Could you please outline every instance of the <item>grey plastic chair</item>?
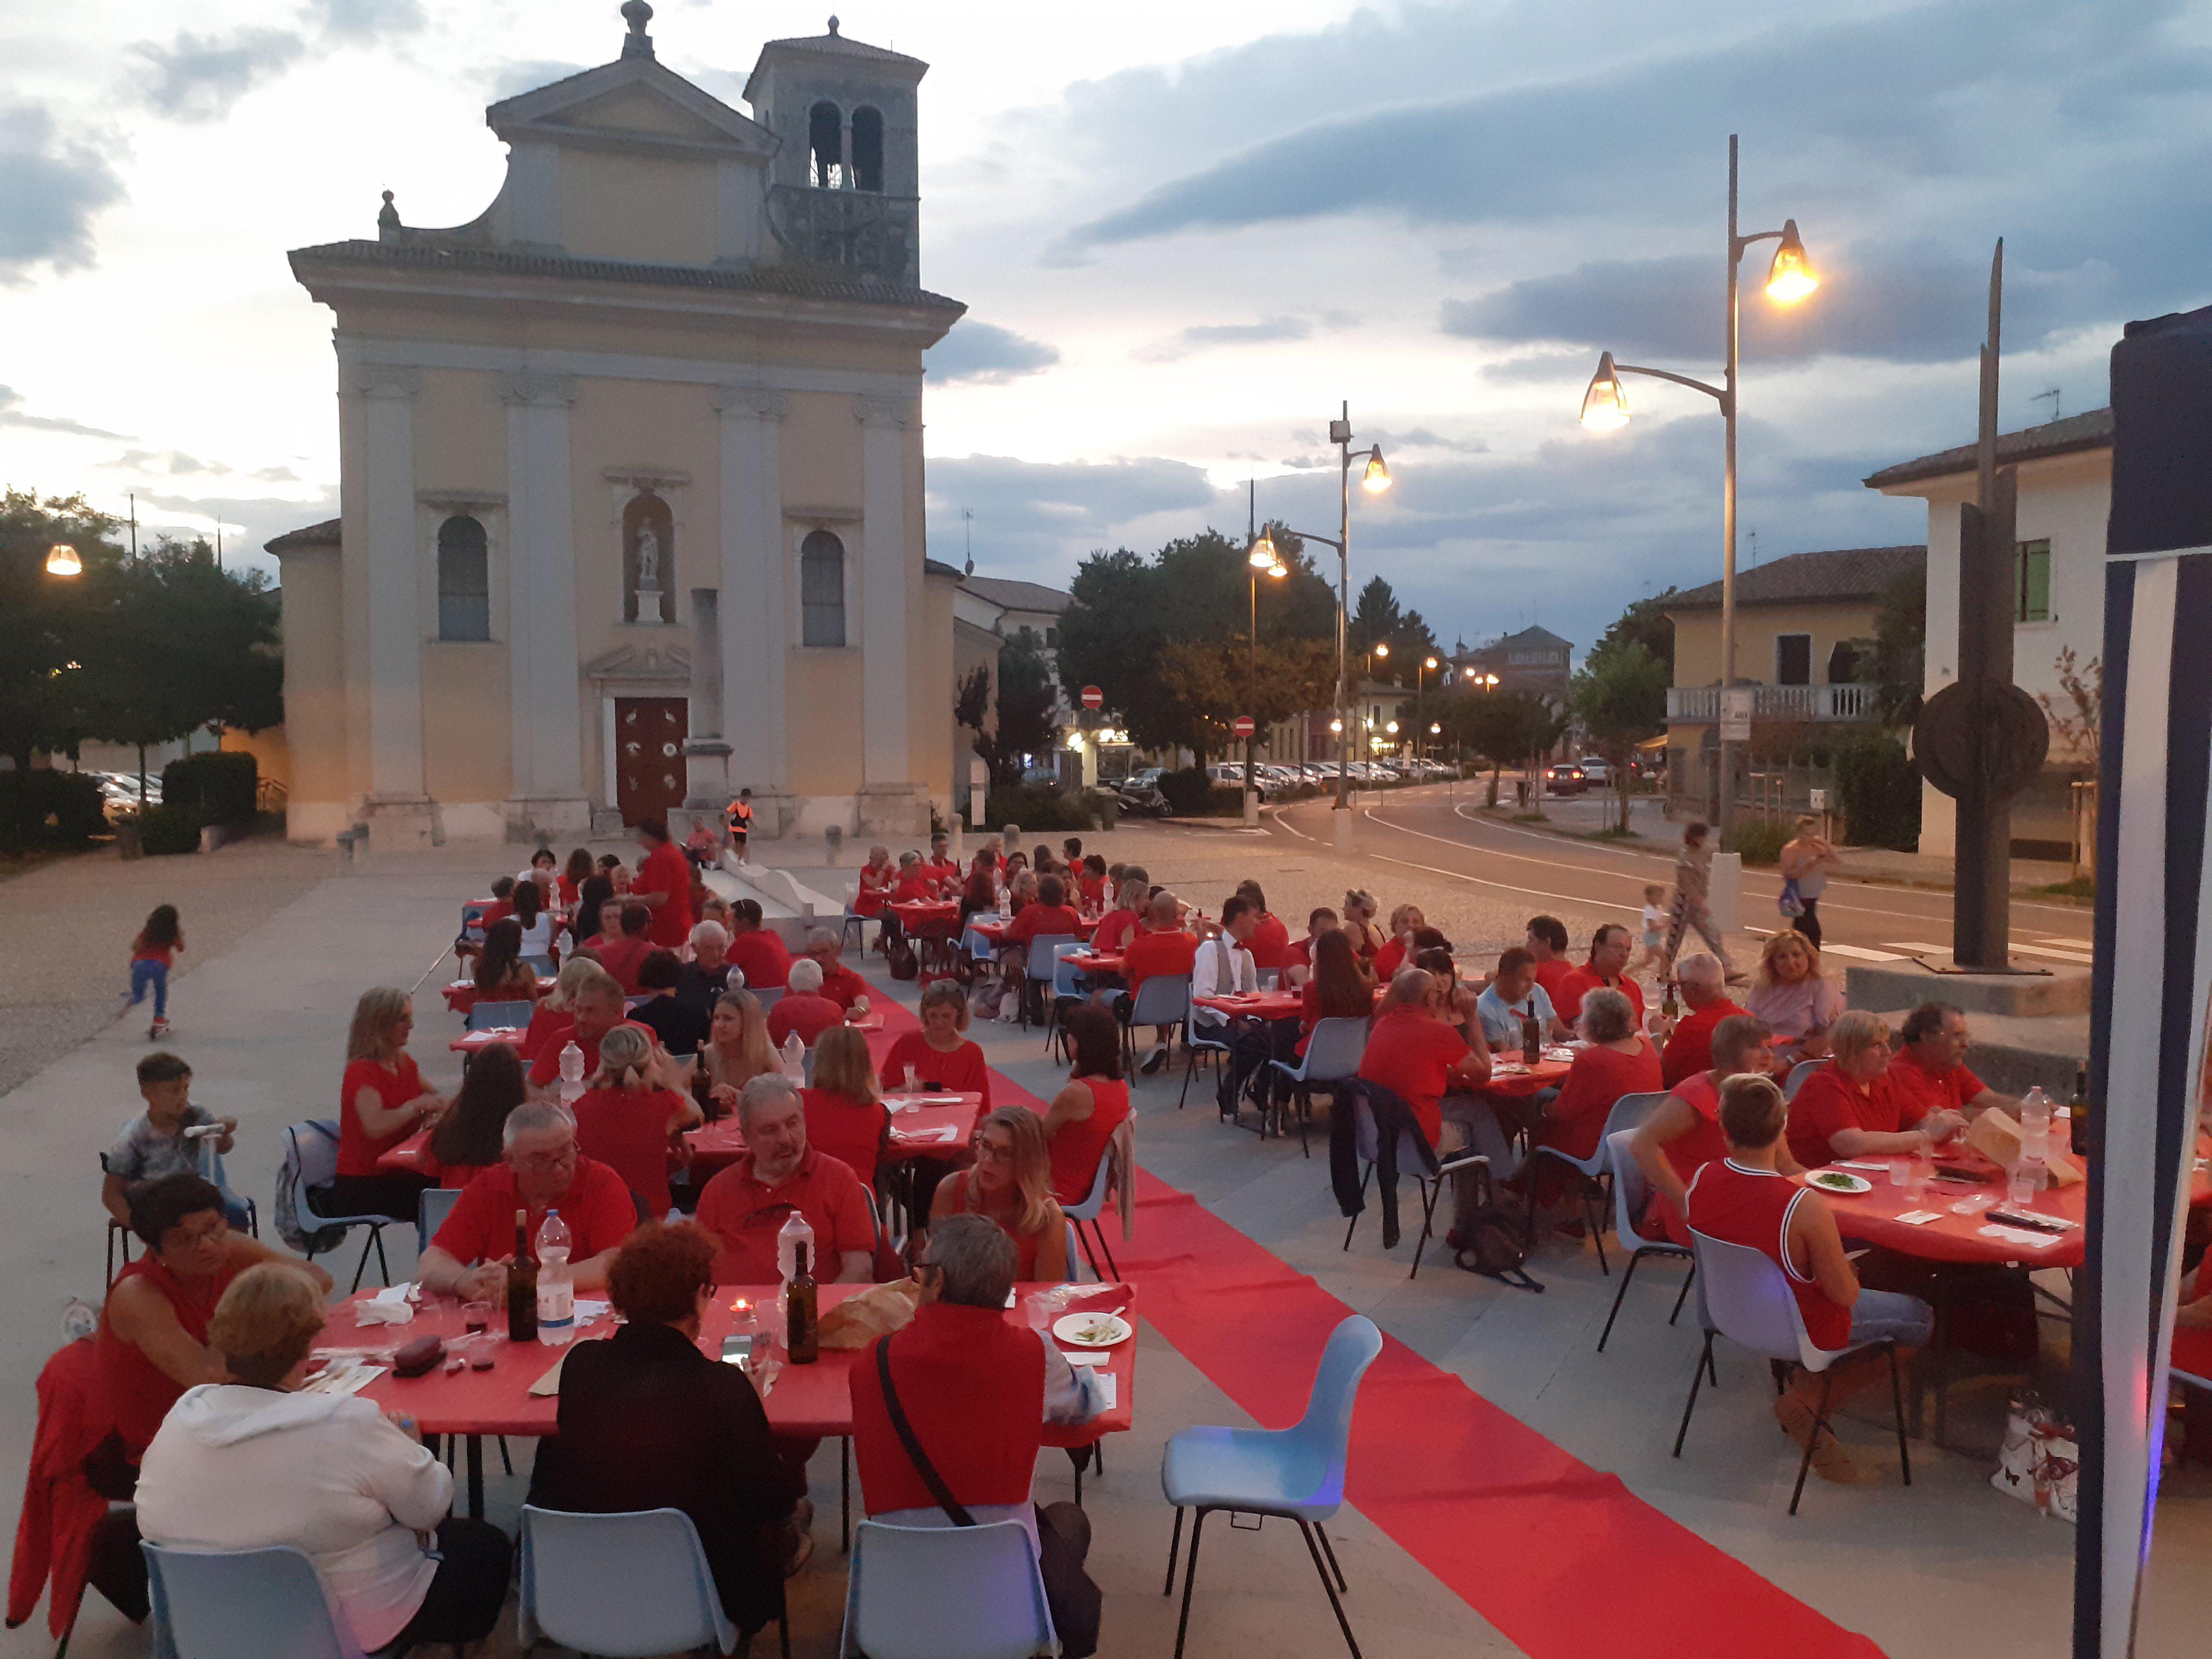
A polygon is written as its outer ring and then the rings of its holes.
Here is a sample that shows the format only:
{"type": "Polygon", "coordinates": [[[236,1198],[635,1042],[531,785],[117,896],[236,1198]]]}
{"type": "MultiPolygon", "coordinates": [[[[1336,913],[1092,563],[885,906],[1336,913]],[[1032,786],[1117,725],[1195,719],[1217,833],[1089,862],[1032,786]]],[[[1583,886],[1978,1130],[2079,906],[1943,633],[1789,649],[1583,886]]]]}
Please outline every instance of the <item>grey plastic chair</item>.
{"type": "MultiPolygon", "coordinates": [[[[637,1659],[710,1647],[726,1656],[738,1646],[738,1632],[726,1614],[696,1529],[689,1517],[675,1509],[605,1514],[577,1514],[525,1505],[521,1516],[518,1634],[526,1649],[545,1640],[603,1659],[637,1659]]],[[[789,1653],[787,1622],[780,1619],[785,1655],[789,1653]]]]}
{"type": "MultiPolygon", "coordinates": [[[[1668,1097],[1664,1090],[1622,1095],[1610,1107],[1597,1146],[1590,1158],[1578,1158],[1551,1146],[1537,1145],[1531,1149],[1530,1164],[1544,1156],[1570,1166],[1583,1178],[1581,1189],[1585,1213],[1602,1274],[1610,1275],[1603,1243],[1607,1188],[1610,1175],[1607,1144],[1615,1133],[1636,1130],[1668,1097]]],[[[1528,1209],[1528,1238],[1533,1240],[1537,1206],[1532,1203],[1528,1209]]]]}
{"type": "Polygon", "coordinates": [[[1793,1066],[1784,1084],[1784,1093],[1785,1103],[1792,1102],[1804,1082],[1812,1073],[1828,1063],[1827,1059],[1801,1060],[1793,1066]]]}
{"type": "Polygon", "coordinates": [[[164,1659],[362,1659],[362,1654],[333,1611],[313,1564],[301,1551],[283,1547],[232,1552],[198,1552],[165,1547],[141,1541],[147,1562],[156,1651],[164,1659]]]}
{"type": "Polygon", "coordinates": [[[1356,1078],[1372,1021],[1364,1017],[1334,1017],[1318,1021],[1308,1042],[1306,1054],[1297,1066],[1279,1059],[1269,1063],[1291,1082],[1299,1109],[1302,1152],[1310,1157],[1306,1134],[1310,1123],[1311,1091],[1314,1085],[1340,1083],[1356,1078]]]}
{"type": "Polygon", "coordinates": [[[1019,1522],[1010,1520],[963,1528],[910,1528],[865,1520],[857,1527],[848,1571],[848,1594],[839,1659],[1031,1659],[1060,1653],[1029,1534],[1019,1522]]]}
{"type": "Polygon", "coordinates": [[[462,1195],[459,1188],[432,1188],[424,1189],[419,1195],[416,1224],[419,1256],[429,1245],[462,1195]]]}
{"type": "Polygon", "coordinates": [[[392,1224],[392,1218],[380,1215],[343,1215],[321,1213],[313,1206],[313,1189],[326,1185],[336,1175],[338,1139],[338,1126],[324,1119],[294,1124],[286,1129],[286,1150],[278,1176],[279,1215],[287,1194],[308,1241],[306,1255],[310,1261],[319,1249],[322,1235],[333,1231],[342,1236],[357,1228],[368,1228],[370,1238],[364,1243],[351,1288],[358,1291],[370,1249],[376,1250],[384,1284],[390,1285],[390,1273],[381,1239],[382,1228],[392,1224]]]}
{"type": "Polygon", "coordinates": [[[1134,1032],[1137,1028],[1185,1024],[1189,1013],[1191,979],[1188,975],[1155,975],[1146,978],[1133,995],[1124,993],[1119,1001],[1127,1011],[1123,1024],[1124,1060],[1134,1063],[1134,1032]]]}
{"type": "Polygon", "coordinates": [[[1601,1151],[1609,1159],[1616,1241],[1632,1251],[1597,1349],[1603,1352],[1637,1265],[1647,1256],[1668,1256],[1690,1261],[1691,1267],[1668,1323],[1675,1323],[1696,1273],[1692,1252],[1664,1238],[1644,1237],[1638,1230],[1637,1218],[1644,1208],[1650,1187],[1631,1150],[1635,1131],[1632,1128],[1609,1133],[1601,1151]]]}

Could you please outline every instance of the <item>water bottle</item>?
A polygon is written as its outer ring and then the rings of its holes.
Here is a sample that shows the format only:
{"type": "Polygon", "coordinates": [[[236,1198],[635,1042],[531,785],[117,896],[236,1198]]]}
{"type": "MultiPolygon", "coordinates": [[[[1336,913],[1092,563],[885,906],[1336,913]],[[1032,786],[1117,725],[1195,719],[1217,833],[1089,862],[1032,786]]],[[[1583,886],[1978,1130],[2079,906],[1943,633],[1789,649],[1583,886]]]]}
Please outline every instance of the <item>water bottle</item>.
{"type": "Polygon", "coordinates": [[[556,1210],[549,1210],[536,1238],[536,1253],[539,1268],[537,1291],[538,1341],[548,1346],[567,1346],[574,1337],[574,1305],[573,1277],[569,1265],[572,1236],[556,1210]]]}
{"type": "Polygon", "coordinates": [[[2052,1120],[2052,1105],[2040,1086],[2032,1087],[2021,1101],[2021,1122],[2026,1136],[2031,1143],[2039,1139],[2047,1139],[2052,1120]]]}
{"type": "Polygon", "coordinates": [[[563,1105],[572,1107],[584,1092],[585,1059],[580,1046],[571,1038],[562,1050],[560,1060],[560,1097],[563,1105]]]}
{"type": "Polygon", "coordinates": [[[780,1067],[784,1076],[796,1085],[805,1085],[805,1044],[796,1030],[788,1034],[781,1053],[780,1067]]]}
{"type": "Polygon", "coordinates": [[[815,1237],[813,1230],[799,1211],[793,1208],[779,1231],[776,1241],[777,1267],[780,1281],[787,1285],[796,1273],[796,1248],[802,1243],[808,1247],[811,1259],[815,1237]]]}

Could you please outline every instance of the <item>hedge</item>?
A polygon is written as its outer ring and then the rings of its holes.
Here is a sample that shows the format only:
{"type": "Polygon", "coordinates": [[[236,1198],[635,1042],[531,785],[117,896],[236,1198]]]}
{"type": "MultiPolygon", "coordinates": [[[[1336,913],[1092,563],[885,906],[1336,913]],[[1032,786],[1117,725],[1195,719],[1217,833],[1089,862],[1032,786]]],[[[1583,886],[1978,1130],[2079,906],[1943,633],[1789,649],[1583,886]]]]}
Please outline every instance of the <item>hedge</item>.
{"type": "Polygon", "coordinates": [[[1164,774],[1158,782],[1175,816],[1188,817],[1242,815],[1243,797],[1241,789],[1217,783],[1206,770],[1196,766],[1164,774]]]}
{"type": "Polygon", "coordinates": [[[141,850],[147,856],[190,854],[198,852],[203,817],[191,808],[164,804],[147,806],[137,814],[141,850]]]}
{"type": "Polygon", "coordinates": [[[1024,830],[1091,830],[1098,816],[1110,810],[1097,797],[1085,792],[1069,793],[1048,783],[994,787],[986,798],[982,831],[988,832],[1011,823],[1024,830]]]}
{"type": "Polygon", "coordinates": [[[1778,865],[1783,846],[1795,835],[1794,826],[1779,820],[1760,817],[1740,817],[1730,834],[1723,840],[1722,850],[1739,854],[1747,865],[1766,866],[1778,865]]]}
{"type": "Polygon", "coordinates": [[[240,824],[251,823],[256,815],[258,792],[258,761],[252,754],[241,752],[210,752],[185,756],[167,765],[162,773],[163,805],[196,813],[201,824],[240,824]]]}
{"type": "Polygon", "coordinates": [[[1922,782],[1901,742],[1889,735],[1868,733],[1839,746],[1835,760],[1835,772],[1847,843],[1884,847],[1902,851],[1917,851],[1920,828],[1922,782]]]}
{"type": "Polygon", "coordinates": [[[85,775],[36,768],[0,772],[0,850],[19,854],[34,849],[80,849],[106,828],[104,798],[96,778],[85,775]]]}

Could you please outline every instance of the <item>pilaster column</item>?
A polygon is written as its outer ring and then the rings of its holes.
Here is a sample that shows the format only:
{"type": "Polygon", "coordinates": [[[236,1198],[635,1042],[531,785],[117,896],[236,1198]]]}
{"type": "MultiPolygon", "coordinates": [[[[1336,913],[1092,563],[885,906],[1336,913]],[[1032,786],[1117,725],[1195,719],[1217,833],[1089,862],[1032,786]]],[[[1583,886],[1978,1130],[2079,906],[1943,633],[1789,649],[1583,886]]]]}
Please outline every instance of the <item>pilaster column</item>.
{"type": "Polygon", "coordinates": [[[908,727],[908,621],[915,596],[910,590],[905,541],[905,432],[915,410],[907,400],[856,397],[854,413],[863,427],[862,544],[860,591],[860,642],[863,653],[863,787],[904,785],[910,782],[908,727]]]}
{"type": "Polygon", "coordinates": [[[525,371],[500,375],[498,390],[507,411],[509,525],[507,594],[514,800],[576,804],[584,800],[569,422],[577,388],[575,377],[525,371]]]}
{"type": "Polygon", "coordinates": [[[369,794],[372,800],[421,801],[425,799],[421,681],[422,635],[421,586],[422,550],[418,544],[413,464],[412,405],[420,386],[420,372],[411,368],[365,365],[356,370],[355,385],[363,402],[363,460],[368,686],[369,794]]]}
{"type": "Polygon", "coordinates": [[[787,406],[782,392],[756,386],[717,386],[709,398],[721,415],[720,486],[723,697],[720,730],[730,747],[729,779],[732,787],[750,787],[757,797],[784,795],[789,779],[785,686],[790,636],[780,465],[780,428],[787,406]]]}

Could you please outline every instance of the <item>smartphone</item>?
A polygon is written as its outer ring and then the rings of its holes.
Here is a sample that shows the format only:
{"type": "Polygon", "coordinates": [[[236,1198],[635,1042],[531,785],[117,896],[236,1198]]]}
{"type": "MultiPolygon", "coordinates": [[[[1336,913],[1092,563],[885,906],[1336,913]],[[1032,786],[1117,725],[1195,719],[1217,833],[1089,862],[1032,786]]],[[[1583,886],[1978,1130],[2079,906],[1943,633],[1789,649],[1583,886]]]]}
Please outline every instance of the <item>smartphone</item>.
{"type": "Polygon", "coordinates": [[[756,1338],[754,1334],[733,1334],[725,1337],[720,1355],[723,1363],[731,1364],[749,1370],[756,1338]]]}

